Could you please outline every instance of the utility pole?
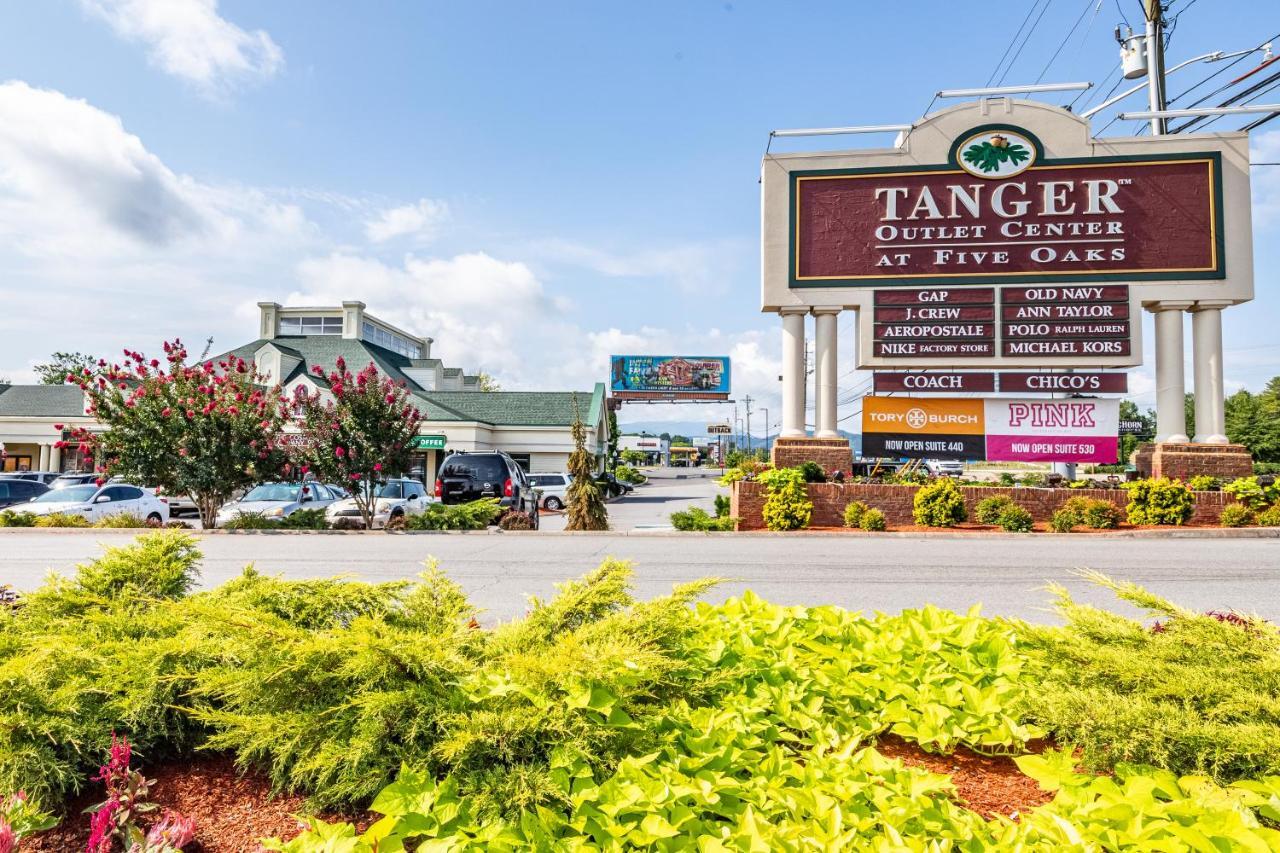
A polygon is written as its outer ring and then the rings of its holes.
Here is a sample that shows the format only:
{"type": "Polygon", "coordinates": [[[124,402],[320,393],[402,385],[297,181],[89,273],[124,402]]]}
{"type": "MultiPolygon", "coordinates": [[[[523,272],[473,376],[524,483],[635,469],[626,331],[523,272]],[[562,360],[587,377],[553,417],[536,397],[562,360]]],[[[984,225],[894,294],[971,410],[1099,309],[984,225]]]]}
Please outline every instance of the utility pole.
{"type": "Polygon", "coordinates": [[[769,438],[770,438],[770,434],[769,411],[767,407],[762,407],[765,417],[765,433],[766,431],[764,446],[765,451],[767,455],[770,449],[769,438]]]}
{"type": "MultiPolygon", "coordinates": [[[[1149,106],[1152,111],[1162,111],[1166,109],[1165,70],[1164,51],[1164,6],[1161,0],[1145,0],[1146,30],[1149,106]]],[[[1153,137],[1165,135],[1167,131],[1167,119],[1163,117],[1152,117],[1150,126],[1153,137]]]]}
{"type": "Polygon", "coordinates": [[[752,440],[750,422],[752,398],[747,394],[744,399],[746,426],[746,434],[747,452],[749,456],[752,452],[752,440]]]}

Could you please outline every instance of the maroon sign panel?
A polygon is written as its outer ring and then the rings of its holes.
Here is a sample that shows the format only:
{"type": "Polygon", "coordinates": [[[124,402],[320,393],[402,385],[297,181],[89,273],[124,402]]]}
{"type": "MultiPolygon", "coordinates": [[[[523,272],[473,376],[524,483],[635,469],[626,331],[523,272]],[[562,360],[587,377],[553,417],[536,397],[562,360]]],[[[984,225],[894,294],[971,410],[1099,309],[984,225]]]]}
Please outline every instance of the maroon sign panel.
{"type": "Polygon", "coordinates": [[[877,356],[896,357],[920,357],[993,356],[995,352],[995,304],[996,292],[994,288],[934,288],[936,289],[879,290],[874,292],[873,350],[877,356]]]}
{"type": "Polygon", "coordinates": [[[1005,321],[1001,329],[1002,354],[1006,355],[1041,356],[1126,356],[1130,354],[1132,329],[1128,314],[1129,286],[1125,285],[1099,286],[1066,285],[1038,287],[1004,287],[1000,291],[1001,314],[1005,321]],[[1125,318],[1111,319],[1107,313],[1124,308],[1125,318]],[[1008,322],[1008,314],[1014,314],[1013,322],[1008,322]],[[1107,319],[1095,319],[1100,314],[1107,319]]]}
{"type": "Polygon", "coordinates": [[[1139,280],[1224,277],[1217,199],[1221,177],[1216,154],[1177,159],[1036,165],[1024,172],[1002,179],[980,179],[953,167],[889,173],[872,171],[794,176],[792,287],[955,281],[985,281],[1000,275],[1077,281],[1118,276],[1139,280]]]}
{"type": "Polygon", "coordinates": [[[975,372],[875,372],[873,379],[875,392],[948,392],[994,392],[996,388],[995,374],[988,372],[981,373],[975,372]]]}
{"type": "Polygon", "coordinates": [[[1030,373],[1001,372],[997,375],[1001,392],[1036,393],[1128,393],[1128,374],[1119,372],[1030,373]]]}

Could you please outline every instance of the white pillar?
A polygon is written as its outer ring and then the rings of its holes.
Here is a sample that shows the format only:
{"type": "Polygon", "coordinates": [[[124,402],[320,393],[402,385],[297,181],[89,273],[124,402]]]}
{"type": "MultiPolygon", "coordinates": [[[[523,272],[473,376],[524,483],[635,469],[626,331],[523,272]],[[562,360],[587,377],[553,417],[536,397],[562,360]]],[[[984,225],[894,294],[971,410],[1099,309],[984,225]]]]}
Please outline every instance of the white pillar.
{"type": "Polygon", "coordinates": [[[50,452],[51,448],[49,444],[41,444],[39,447],[39,462],[36,470],[41,471],[49,471],[49,464],[50,452]]]}
{"type": "Polygon", "coordinates": [[[1195,400],[1195,443],[1225,444],[1229,441],[1225,433],[1225,414],[1221,308],[1230,303],[1217,302],[1198,302],[1192,315],[1193,349],[1193,369],[1195,400]]]}
{"type": "Polygon", "coordinates": [[[49,467],[49,471],[61,472],[61,450],[55,446],[51,446],[50,450],[49,467]]]}
{"type": "Polygon", "coordinates": [[[1185,385],[1183,351],[1183,313],[1191,303],[1159,302],[1150,307],[1155,314],[1157,410],[1156,442],[1186,443],[1189,439],[1185,432],[1185,385]]]}
{"type": "Polygon", "coordinates": [[[837,395],[837,319],[841,308],[814,308],[815,322],[816,356],[815,373],[816,399],[815,414],[816,436],[820,438],[838,438],[836,405],[837,395]]]}
{"type": "Polygon", "coordinates": [[[805,435],[805,409],[804,396],[806,380],[805,373],[805,318],[807,308],[785,308],[780,310],[783,330],[782,373],[782,420],[781,437],[801,437],[805,435]]]}

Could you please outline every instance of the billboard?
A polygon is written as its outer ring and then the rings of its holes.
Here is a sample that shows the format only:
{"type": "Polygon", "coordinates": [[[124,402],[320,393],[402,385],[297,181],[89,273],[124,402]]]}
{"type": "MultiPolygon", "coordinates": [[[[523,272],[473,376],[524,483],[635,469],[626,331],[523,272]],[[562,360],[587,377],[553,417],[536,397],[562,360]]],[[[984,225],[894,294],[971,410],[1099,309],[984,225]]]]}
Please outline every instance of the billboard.
{"type": "Polygon", "coordinates": [[[730,361],[728,357],[716,356],[675,356],[615,355],[611,357],[610,388],[613,396],[621,399],[686,400],[726,400],[730,392],[730,361]]]}
{"type": "Polygon", "coordinates": [[[981,398],[897,398],[869,396],[862,399],[863,454],[869,457],[957,459],[964,460],[1114,463],[1118,458],[1119,400],[1112,399],[1073,398],[1060,400],[981,398]]]}

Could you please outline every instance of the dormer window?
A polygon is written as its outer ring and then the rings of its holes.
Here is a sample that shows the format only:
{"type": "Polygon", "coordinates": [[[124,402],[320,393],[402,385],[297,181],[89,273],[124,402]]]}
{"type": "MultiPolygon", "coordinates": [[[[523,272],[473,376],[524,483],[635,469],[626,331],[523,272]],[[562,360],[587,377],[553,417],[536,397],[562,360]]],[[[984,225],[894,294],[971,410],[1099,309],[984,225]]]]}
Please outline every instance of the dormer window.
{"type": "Polygon", "coordinates": [[[279,335],[333,335],[338,336],[343,333],[343,321],[342,317],[322,316],[282,316],[279,322],[279,335]]]}

